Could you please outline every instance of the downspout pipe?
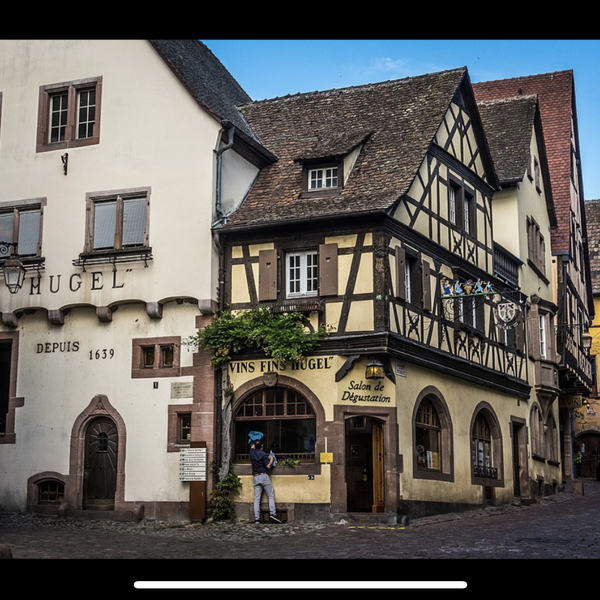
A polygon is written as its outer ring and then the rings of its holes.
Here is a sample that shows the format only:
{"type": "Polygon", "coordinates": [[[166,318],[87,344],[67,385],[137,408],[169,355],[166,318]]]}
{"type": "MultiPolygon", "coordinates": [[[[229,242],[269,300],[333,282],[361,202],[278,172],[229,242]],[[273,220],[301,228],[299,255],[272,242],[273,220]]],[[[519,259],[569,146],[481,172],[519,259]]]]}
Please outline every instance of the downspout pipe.
{"type": "MultiPolygon", "coordinates": [[[[223,434],[222,430],[223,424],[222,405],[221,401],[223,386],[223,374],[221,369],[215,370],[215,433],[216,437],[215,444],[215,463],[220,467],[219,472],[219,476],[223,476],[222,460],[223,462],[223,434]]],[[[227,129],[228,141],[226,145],[221,147],[216,151],[217,161],[217,173],[215,206],[216,222],[219,223],[224,217],[222,209],[222,157],[225,152],[232,148],[234,141],[235,127],[228,121],[224,120],[222,123],[223,127],[227,129]]],[[[222,246],[220,232],[217,230],[213,232],[213,240],[218,252],[218,275],[219,301],[218,311],[222,311],[224,276],[224,254],[222,246]]]]}
{"type": "Polygon", "coordinates": [[[216,154],[217,156],[217,171],[216,194],[216,204],[215,208],[217,221],[219,221],[223,218],[222,203],[222,155],[228,150],[232,148],[234,141],[235,127],[231,122],[224,120],[220,123],[227,129],[228,139],[228,143],[217,150],[216,154]]]}

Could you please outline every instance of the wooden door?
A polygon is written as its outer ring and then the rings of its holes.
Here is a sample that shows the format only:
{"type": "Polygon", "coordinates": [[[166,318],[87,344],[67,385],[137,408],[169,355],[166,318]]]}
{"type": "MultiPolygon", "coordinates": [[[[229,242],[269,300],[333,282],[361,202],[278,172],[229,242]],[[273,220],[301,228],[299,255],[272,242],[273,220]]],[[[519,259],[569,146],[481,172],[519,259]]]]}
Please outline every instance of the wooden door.
{"type": "Polygon", "coordinates": [[[372,437],[373,449],[372,453],[373,467],[373,504],[372,513],[384,512],[384,458],[383,427],[381,423],[373,420],[372,427],[372,437]]]}
{"type": "Polygon", "coordinates": [[[91,422],[86,431],[85,448],[83,509],[92,509],[113,510],[116,489],[117,475],[118,432],[114,422],[109,417],[100,417],[91,422]]]}
{"type": "Polygon", "coordinates": [[[580,469],[580,476],[586,478],[596,478],[600,455],[600,436],[596,433],[585,433],[577,438],[578,441],[582,443],[582,459],[580,469]]]}

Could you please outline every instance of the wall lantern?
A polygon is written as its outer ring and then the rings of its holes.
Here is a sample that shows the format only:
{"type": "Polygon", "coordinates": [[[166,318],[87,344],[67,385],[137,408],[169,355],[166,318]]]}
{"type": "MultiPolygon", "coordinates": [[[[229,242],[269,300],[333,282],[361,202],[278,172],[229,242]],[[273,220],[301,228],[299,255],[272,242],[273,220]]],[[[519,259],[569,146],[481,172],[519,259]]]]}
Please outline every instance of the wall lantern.
{"type": "Polygon", "coordinates": [[[592,343],[592,336],[588,333],[584,333],[582,334],[582,338],[581,340],[583,348],[588,351],[591,349],[592,343]]]}
{"type": "Polygon", "coordinates": [[[383,379],[385,374],[384,373],[384,368],[381,362],[375,359],[371,359],[366,368],[365,375],[365,379],[383,379]]]}
{"type": "Polygon", "coordinates": [[[13,248],[10,258],[6,259],[2,267],[5,284],[11,294],[17,293],[21,288],[23,284],[25,275],[25,268],[18,256],[16,252],[16,243],[10,243],[2,241],[0,244],[0,250],[7,251],[9,246],[13,248]]]}

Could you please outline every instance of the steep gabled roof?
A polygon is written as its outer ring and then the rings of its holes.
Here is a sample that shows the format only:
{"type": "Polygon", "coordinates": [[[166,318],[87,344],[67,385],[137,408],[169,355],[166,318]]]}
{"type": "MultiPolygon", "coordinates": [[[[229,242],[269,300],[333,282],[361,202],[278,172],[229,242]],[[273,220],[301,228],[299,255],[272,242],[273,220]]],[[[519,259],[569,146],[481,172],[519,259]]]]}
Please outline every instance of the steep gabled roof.
{"type": "Polygon", "coordinates": [[[584,203],[586,215],[589,255],[590,268],[592,283],[592,290],[594,295],[600,295],[600,200],[589,200],[584,203]]]}
{"type": "Polygon", "coordinates": [[[277,162],[263,169],[241,207],[230,216],[226,228],[244,227],[310,218],[338,216],[390,210],[401,196],[407,192],[430,146],[448,108],[463,83],[468,81],[466,67],[438,73],[375,84],[288,96],[244,105],[241,111],[261,143],[279,158],[277,162]],[[302,197],[302,160],[344,155],[356,148],[360,148],[357,160],[340,195],[325,197],[302,197]]]}
{"type": "Polygon", "coordinates": [[[485,101],[536,94],[538,98],[547,154],[558,227],[553,231],[552,238],[553,251],[569,251],[570,219],[571,147],[572,117],[575,124],[575,134],[577,134],[576,113],[573,72],[568,70],[553,73],[520,77],[496,81],[476,83],[473,87],[477,101],[485,101]]]}
{"type": "Polygon", "coordinates": [[[548,215],[552,226],[556,226],[556,218],[548,169],[545,145],[541,125],[537,96],[531,95],[497,100],[477,102],[494,165],[502,186],[510,186],[521,181],[531,169],[531,152],[530,147],[532,136],[535,131],[539,151],[541,175],[543,179],[548,215]]]}
{"type": "Polygon", "coordinates": [[[530,164],[530,144],[533,131],[535,113],[537,109],[537,100],[535,96],[527,96],[519,98],[482,102],[478,102],[478,108],[481,116],[492,157],[500,182],[507,184],[519,181],[523,178],[530,164]]]}
{"type": "Polygon", "coordinates": [[[222,64],[206,46],[198,40],[148,40],[196,101],[219,122],[225,120],[230,122],[246,135],[253,137],[252,131],[240,113],[237,107],[242,104],[249,103],[251,99],[222,64]]]}

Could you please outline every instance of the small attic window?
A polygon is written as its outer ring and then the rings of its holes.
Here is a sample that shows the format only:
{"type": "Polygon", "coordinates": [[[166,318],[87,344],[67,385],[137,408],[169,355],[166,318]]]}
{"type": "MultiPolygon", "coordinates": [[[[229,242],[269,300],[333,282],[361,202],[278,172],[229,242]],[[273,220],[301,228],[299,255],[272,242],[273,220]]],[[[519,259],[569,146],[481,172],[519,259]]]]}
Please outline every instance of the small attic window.
{"type": "Polygon", "coordinates": [[[318,162],[304,163],[303,168],[303,195],[309,196],[337,194],[342,189],[343,179],[343,161],[333,161],[329,160],[326,162],[318,162]]]}
{"type": "Polygon", "coordinates": [[[310,169],[308,173],[308,189],[311,190],[338,187],[338,166],[332,167],[310,169]]]}

